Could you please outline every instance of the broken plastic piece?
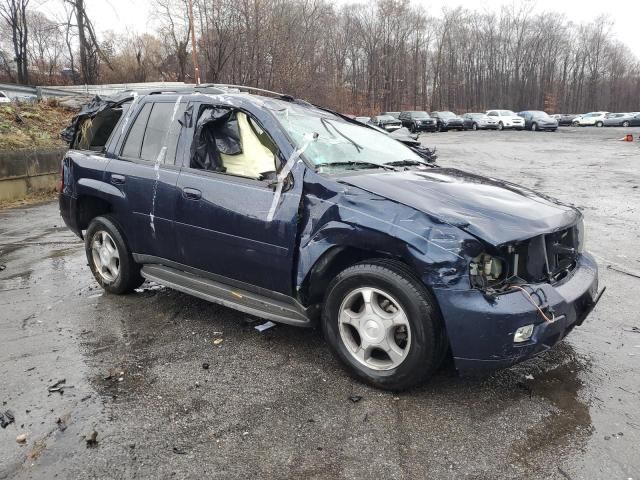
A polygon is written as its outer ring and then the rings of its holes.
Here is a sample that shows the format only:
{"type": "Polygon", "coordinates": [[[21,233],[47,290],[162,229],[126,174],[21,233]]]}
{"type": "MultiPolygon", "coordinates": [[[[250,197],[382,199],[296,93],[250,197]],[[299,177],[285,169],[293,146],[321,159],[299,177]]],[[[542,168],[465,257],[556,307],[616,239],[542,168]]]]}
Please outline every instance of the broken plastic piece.
{"type": "Polygon", "coordinates": [[[7,409],[4,413],[0,412],[0,427],[5,428],[9,425],[15,422],[15,417],[12,411],[7,409]]]}
{"type": "Polygon", "coordinates": [[[264,323],[256,326],[254,328],[260,332],[262,332],[276,326],[276,324],[275,323],[271,321],[268,321],[264,323]]]}

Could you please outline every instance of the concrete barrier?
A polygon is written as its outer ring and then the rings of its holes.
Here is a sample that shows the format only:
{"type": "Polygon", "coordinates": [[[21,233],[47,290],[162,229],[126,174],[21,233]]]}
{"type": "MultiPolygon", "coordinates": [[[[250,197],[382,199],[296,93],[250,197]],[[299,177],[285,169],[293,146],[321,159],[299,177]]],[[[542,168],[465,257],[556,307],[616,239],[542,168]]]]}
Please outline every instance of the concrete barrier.
{"type": "Polygon", "coordinates": [[[31,193],[47,191],[53,191],[56,187],[59,179],[60,165],[66,149],[62,148],[54,148],[52,149],[0,151],[0,201],[10,201],[19,200],[31,193]]]}

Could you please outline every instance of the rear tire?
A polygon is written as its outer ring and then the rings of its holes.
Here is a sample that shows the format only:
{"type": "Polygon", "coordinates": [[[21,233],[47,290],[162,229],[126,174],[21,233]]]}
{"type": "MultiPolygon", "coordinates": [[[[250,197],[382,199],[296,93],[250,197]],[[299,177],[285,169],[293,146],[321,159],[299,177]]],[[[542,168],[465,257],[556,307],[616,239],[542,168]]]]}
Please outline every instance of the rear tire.
{"type": "Polygon", "coordinates": [[[628,127],[630,126],[630,122],[628,121],[624,121],[622,124],[623,127],[628,127]]]}
{"type": "Polygon", "coordinates": [[[328,287],[323,306],[322,327],[324,335],[334,354],[355,377],[375,387],[395,391],[404,390],[420,384],[428,379],[442,363],[447,347],[446,337],[435,300],[425,287],[404,264],[391,260],[370,260],[348,268],[338,274],[328,287]]]}
{"type": "Polygon", "coordinates": [[[136,264],[133,259],[127,243],[115,221],[109,216],[100,216],[93,219],[88,226],[85,238],[85,249],[88,262],[95,279],[107,292],[115,294],[129,293],[142,284],[144,280],[140,274],[140,265],[136,264]]]}

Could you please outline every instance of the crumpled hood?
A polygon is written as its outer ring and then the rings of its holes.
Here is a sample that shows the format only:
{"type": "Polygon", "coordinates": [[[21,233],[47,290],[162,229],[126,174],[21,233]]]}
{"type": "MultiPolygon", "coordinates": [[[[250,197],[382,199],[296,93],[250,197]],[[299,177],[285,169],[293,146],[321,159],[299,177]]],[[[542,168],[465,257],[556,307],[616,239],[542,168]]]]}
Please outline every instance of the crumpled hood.
{"type": "Polygon", "coordinates": [[[497,246],[511,241],[522,240],[553,231],[572,225],[581,217],[581,213],[576,209],[517,185],[448,168],[437,168],[430,170],[417,170],[389,173],[376,173],[345,177],[341,182],[363,189],[375,194],[417,209],[442,221],[460,228],[492,245],[497,246]]]}

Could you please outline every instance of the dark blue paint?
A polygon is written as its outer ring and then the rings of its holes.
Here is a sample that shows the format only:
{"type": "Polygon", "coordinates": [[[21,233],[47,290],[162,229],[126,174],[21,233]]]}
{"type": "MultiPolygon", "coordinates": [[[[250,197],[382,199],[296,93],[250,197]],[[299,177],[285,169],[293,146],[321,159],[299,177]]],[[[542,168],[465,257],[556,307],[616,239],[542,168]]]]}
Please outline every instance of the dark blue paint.
{"type": "MultiPolygon", "coordinates": [[[[108,144],[105,157],[71,150],[64,161],[65,188],[60,198],[61,212],[69,228],[80,234],[78,207],[84,196],[95,196],[107,202],[136,254],[159,257],[304,301],[303,293],[316,266],[338,249],[351,247],[370,252],[371,257],[381,256],[398,258],[408,265],[434,294],[443,317],[457,367],[463,370],[506,366],[539,353],[559,340],[590,311],[597,288],[597,268],[592,258],[584,254],[571,274],[556,285],[540,284],[560,320],[552,324],[543,323],[533,307],[520,292],[501,294],[492,299],[479,290],[471,288],[468,272],[470,259],[482,252],[502,244],[565,228],[576,223],[582,216],[576,209],[512,184],[451,169],[433,168],[400,172],[367,171],[336,176],[321,175],[303,161],[296,162],[271,222],[266,217],[276,195],[272,184],[189,168],[189,154],[194,123],[184,118],[175,167],[162,165],[155,171],[153,163],[125,160],[118,156],[126,134],[121,120],[108,144]],[[527,323],[537,323],[533,340],[517,346],[512,343],[514,330],[527,323]],[[127,177],[124,184],[114,185],[111,181],[113,173],[127,177]],[[155,234],[150,223],[150,211],[154,210],[155,234]],[[152,200],[153,190],[158,191],[154,208],[152,200]]],[[[244,95],[210,96],[190,93],[181,99],[189,103],[194,120],[201,104],[228,105],[250,114],[270,134],[280,151],[280,161],[283,165],[296,149],[264,103],[266,98],[244,95]]],[[[150,96],[136,99],[127,129],[144,103],[156,100],[150,96]]],[[[176,101],[179,95],[162,95],[162,101],[176,101]]]]}

